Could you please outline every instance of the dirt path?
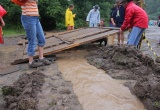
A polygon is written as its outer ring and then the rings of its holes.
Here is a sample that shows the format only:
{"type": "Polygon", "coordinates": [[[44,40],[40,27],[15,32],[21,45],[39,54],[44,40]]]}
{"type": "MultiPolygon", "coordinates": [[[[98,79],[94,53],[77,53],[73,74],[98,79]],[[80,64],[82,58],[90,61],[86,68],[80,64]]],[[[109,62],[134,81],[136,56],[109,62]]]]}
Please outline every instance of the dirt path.
{"type": "Polygon", "coordinates": [[[58,55],[59,60],[57,61],[59,70],[61,71],[65,79],[71,81],[73,84],[73,88],[79,100],[82,105],[84,110],[144,110],[144,107],[142,103],[133,95],[132,95],[127,87],[125,87],[117,81],[113,79],[109,76],[102,70],[96,68],[96,67],[89,65],[84,57],[87,53],[88,52],[82,51],[72,51],[72,52],[58,55]]]}

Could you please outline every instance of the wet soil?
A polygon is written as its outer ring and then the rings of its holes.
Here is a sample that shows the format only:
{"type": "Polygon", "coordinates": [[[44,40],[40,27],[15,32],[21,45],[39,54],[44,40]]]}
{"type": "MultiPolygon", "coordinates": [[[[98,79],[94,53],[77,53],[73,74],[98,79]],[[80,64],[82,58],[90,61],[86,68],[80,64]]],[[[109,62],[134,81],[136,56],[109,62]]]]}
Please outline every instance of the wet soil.
{"type": "MultiPolygon", "coordinates": [[[[65,80],[57,69],[57,65],[56,64],[52,64],[52,65],[44,67],[39,68],[37,72],[32,72],[30,75],[29,73],[25,73],[19,76],[18,80],[17,80],[12,84],[7,85],[2,87],[2,92],[4,101],[0,105],[1,110],[82,110],[81,104],[79,102],[72,88],[72,86],[71,82],[65,80]]],[[[32,71],[31,70],[28,71],[28,72],[32,71]]],[[[35,71],[36,70],[32,70],[33,71],[35,71]]]]}
{"type": "MultiPolygon", "coordinates": [[[[5,38],[5,43],[4,45],[0,45],[0,94],[0,110],[82,110],[82,107],[78,100],[76,95],[73,90],[71,82],[64,79],[62,75],[58,70],[58,68],[56,62],[53,62],[50,66],[46,66],[35,69],[28,68],[28,64],[26,63],[18,65],[10,65],[11,62],[14,61],[14,55],[17,51],[17,49],[18,49],[16,45],[18,41],[22,40],[21,38],[17,37],[13,38],[5,38]]],[[[55,55],[49,55],[51,56],[47,56],[47,58],[51,59],[53,61],[55,60],[55,55]]]]}
{"type": "MultiPolygon", "coordinates": [[[[109,74],[112,78],[124,80],[135,80],[137,81],[135,85],[131,87],[132,92],[142,100],[148,110],[156,110],[160,109],[159,105],[160,97],[159,99],[160,95],[159,87],[158,87],[160,83],[159,81],[160,73],[159,69],[160,67],[159,63],[159,59],[155,60],[158,62],[154,63],[154,60],[146,55],[145,55],[139,50],[138,50],[133,46],[123,45],[125,46],[120,46],[116,45],[118,46],[112,46],[102,47],[99,49],[90,53],[87,58],[88,62],[98,68],[105,70],[107,74],[109,74]],[[155,103],[157,104],[155,107],[155,103]]],[[[133,83],[128,83],[125,85],[129,86],[133,83]]]]}
{"type": "Polygon", "coordinates": [[[5,105],[4,106],[4,110],[25,110],[29,109],[33,110],[37,110],[37,106],[36,105],[38,102],[37,98],[37,94],[41,89],[44,82],[45,75],[39,72],[34,72],[30,74],[22,74],[16,82],[14,82],[12,86],[6,86],[2,87],[2,93],[4,96],[5,105]]]}

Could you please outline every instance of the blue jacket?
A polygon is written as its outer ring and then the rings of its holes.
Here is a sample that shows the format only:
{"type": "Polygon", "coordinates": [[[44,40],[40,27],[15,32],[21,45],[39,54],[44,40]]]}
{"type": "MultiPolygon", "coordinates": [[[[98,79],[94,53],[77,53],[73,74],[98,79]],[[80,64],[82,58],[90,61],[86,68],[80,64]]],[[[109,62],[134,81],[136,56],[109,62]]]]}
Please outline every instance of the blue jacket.
{"type": "Polygon", "coordinates": [[[118,8],[118,5],[115,9],[115,15],[116,13],[115,17],[115,21],[116,25],[118,23],[123,23],[125,15],[125,10],[123,6],[122,5],[120,6],[118,8]]]}
{"type": "Polygon", "coordinates": [[[115,22],[116,14],[116,8],[112,8],[110,14],[110,18],[109,22],[111,23],[111,18],[113,18],[115,22]]]}

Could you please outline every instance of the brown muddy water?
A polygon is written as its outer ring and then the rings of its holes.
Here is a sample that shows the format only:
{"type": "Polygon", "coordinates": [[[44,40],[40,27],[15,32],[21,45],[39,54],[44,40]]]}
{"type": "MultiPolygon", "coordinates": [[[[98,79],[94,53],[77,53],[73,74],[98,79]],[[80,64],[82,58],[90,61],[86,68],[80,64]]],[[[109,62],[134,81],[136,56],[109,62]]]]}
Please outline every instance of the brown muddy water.
{"type": "Polygon", "coordinates": [[[88,64],[86,59],[83,57],[88,54],[87,53],[87,52],[83,50],[84,51],[78,50],[80,51],[73,51],[68,53],[58,54],[58,68],[62,73],[63,77],[67,80],[72,82],[73,86],[73,88],[84,110],[145,110],[143,104],[135,97],[137,96],[132,95],[130,91],[127,87],[125,87],[118,81],[114,79],[113,79],[102,70],[98,69],[95,67],[88,64]]]}

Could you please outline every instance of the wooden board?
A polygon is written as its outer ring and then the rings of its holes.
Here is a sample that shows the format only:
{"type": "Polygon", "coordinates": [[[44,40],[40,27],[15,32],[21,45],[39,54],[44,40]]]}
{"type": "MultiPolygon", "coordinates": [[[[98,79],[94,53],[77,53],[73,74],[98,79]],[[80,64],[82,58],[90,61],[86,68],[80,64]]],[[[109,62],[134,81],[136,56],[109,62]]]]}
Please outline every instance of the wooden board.
{"type": "MultiPolygon", "coordinates": [[[[116,29],[112,28],[81,28],[76,30],[63,32],[57,33],[49,33],[49,34],[46,40],[46,45],[44,47],[44,55],[48,55],[54,53],[55,53],[68,49],[85,44],[98,40],[104,38],[108,38],[108,42],[109,44],[113,44],[114,39],[114,35],[118,33],[119,31],[119,29],[115,28],[116,29]]],[[[23,62],[28,60],[28,57],[26,53],[27,46],[26,46],[23,53],[22,59],[18,59],[13,62],[12,64],[22,63],[23,62]]],[[[37,48],[35,54],[34,58],[37,58],[38,56],[38,52],[37,48]]]]}

